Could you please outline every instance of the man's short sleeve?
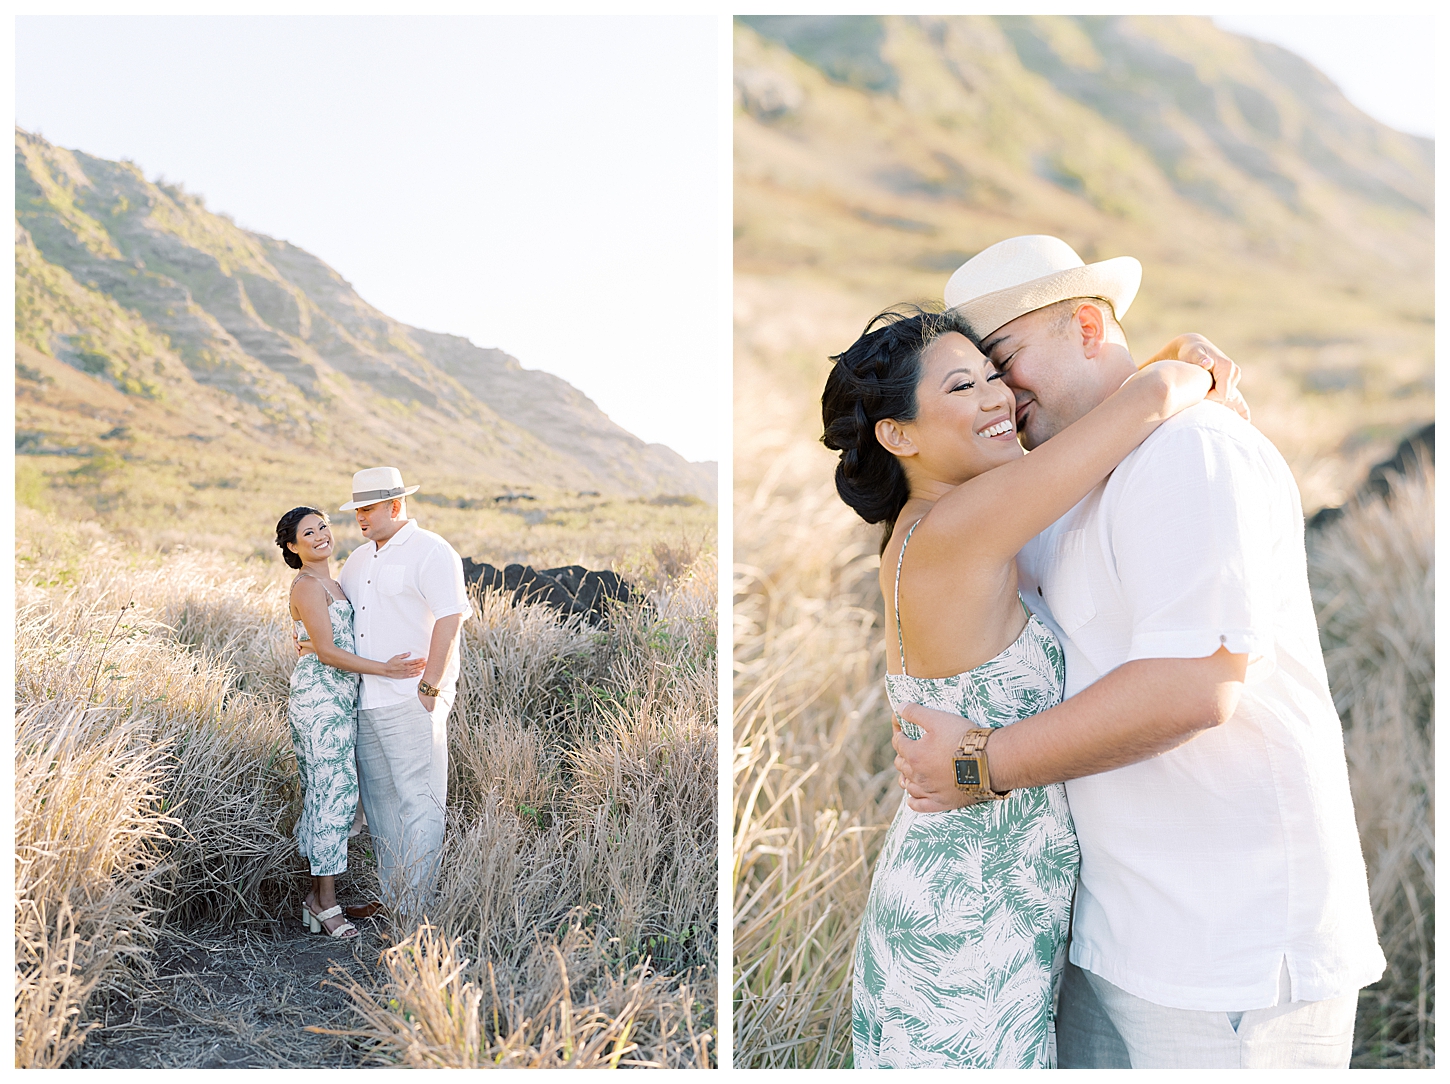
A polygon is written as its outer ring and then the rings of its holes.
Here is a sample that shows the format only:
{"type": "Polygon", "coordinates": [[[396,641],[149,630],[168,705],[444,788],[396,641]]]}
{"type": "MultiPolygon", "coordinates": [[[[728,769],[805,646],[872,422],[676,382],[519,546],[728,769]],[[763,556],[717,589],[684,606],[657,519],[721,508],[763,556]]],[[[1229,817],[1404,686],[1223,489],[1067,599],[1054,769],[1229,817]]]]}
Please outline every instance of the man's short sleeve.
{"type": "Polygon", "coordinates": [[[1273,671],[1275,601],[1279,593],[1273,581],[1273,482],[1259,453],[1250,443],[1219,426],[1189,423],[1162,430],[1141,448],[1123,485],[1111,521],[1111,545],[1132,632],[1127,661],[1146,658],[1202,658],[1221,649],[1249,655],[1252,680],[1273,671]]]}
{"type": "Polygon", "coordinates": [[[465,583],[461,557],[445,542],[434,546],[419,570],[419,589],[435,620],[456,614],[469,615],[472,609],[465,583]]]}

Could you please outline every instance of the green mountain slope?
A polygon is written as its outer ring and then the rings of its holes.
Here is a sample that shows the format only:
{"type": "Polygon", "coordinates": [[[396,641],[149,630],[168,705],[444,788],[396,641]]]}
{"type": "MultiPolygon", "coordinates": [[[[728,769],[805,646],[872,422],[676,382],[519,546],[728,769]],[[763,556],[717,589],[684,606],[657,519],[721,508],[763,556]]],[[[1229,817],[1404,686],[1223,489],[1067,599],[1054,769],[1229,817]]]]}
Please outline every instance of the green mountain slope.
{"type": "Polygon", "coordinates": [[[216,467],[195,461],[196,450],[220,440],[238,470],[294,468],[344,479],[359,466],[388,461],[432,481],[432,489],[478,499],[522,486],[650,498],[664,493],[715,500],[714,464],[689,463],[667,447],[644,443],[609,420],[588,398],[559,377],[525,369],[503,350],[478,348],[465,339],[409,328],[371,307],[330,266],[288,243],[240,229],[178,186],[148,182],[138,167],[56,147],[36,135],[16,130],[17,282],[17,452],[22,454],[112,455],[140,470],[192,472],[216,467]],[[87,376],[77,381],[53,368],[58,362],[87,376]],[[101,446],[97,429],[126,431],[101,446]]]}
{"type": "MultiPolygon", "coordinates": [[[[949,272],[982,247],[1017,233],[1055,233],[1089,260],[1130,253],[1144,262],[1144,286],[1124,326],[1136,348],[1149,350],[1178,330],[1202,330],[1240,360],[1256,419],[1294,466],[1308,507],[1337,502],[1405,432],[1433,417],[1433,143],[1393,131],[1359,112],[1312,66],[1283,49],[1220,31],[1204,18],[1170,16],[749,16],[736,19],[736,235],[738,375],[757,399],[766,383],[789,398],[818,394],[826,356],[848,345],[872,313],[896,301],[939,296],[949,272]]],[[[817,422],[806,408],[788,423],[804,436],[817,422]]]]}

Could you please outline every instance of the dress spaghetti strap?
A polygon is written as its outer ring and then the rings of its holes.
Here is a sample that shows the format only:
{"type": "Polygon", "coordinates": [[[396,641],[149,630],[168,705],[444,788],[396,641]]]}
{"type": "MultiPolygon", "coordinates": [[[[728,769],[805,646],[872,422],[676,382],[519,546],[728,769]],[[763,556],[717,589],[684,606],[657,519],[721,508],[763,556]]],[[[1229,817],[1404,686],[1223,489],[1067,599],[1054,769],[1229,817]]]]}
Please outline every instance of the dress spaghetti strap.
{"type": "MultiPolygon", "coordinates": [[[[322,585],[331,602],[336,602],[347,601],[347,598],[339,598],[333,595],[331,589],[326,582],[317,577],[311,577],[318,580],[322,585]]],[[[303,577],[310,574],[303,572],[299,572],[292,583],[294,587],[303,577]]]]}
{"type": "Polygon", "coordinates": [[[899,587],[902,564],[906,547],[911,537],[921,520],[919,518],[911,527],[903,540],[898,556],[895,575],[894,596],[893,603],[900,658],[901,674],[906,675],[906,664],[899,606],[899,587]]]}

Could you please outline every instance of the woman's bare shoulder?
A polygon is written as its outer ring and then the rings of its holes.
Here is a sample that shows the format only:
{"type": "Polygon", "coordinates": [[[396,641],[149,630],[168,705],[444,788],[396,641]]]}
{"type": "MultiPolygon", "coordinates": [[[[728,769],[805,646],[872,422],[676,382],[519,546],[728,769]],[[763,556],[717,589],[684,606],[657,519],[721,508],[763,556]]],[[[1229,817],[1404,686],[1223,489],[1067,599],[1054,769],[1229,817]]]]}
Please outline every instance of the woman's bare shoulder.
{"type": "Polygon", "coordinates": [[[289,590],[289,597],[294,602],[309,601],[315,597],[326,595],[326,588],[316,577],[300,572],[294,579],[289,590]]]}
{"type": "Polygon", "coordinates": [[[912,536],[908,549],[915,554],[918,564],[946,564],[952,571],[963,572],[986,563],[992,565],[1002,564],[1000,554],[983,552],[980,546],[973,547],[973,537],[979,527],[984,509],[959,487],[951,496],[955,499],[949,504],[938,501],[921,517],[912,536]]]}

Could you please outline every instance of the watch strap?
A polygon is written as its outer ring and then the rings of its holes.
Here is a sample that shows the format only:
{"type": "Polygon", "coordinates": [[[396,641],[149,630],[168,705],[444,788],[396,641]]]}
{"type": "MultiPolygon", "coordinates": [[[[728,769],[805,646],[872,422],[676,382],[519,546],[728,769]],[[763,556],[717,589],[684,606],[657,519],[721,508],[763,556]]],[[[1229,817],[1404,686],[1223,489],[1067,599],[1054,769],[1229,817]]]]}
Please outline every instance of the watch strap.
{"type": "Polygon", "coordinates": [[[954,768],[957,789],[972,800],[967,804],[1008,798],[1011,792],[999,793],[992,791],[986,751],[987,742],[994,730],[990,728],[973,728],[966,733],[954,757],[954,768]]]}

